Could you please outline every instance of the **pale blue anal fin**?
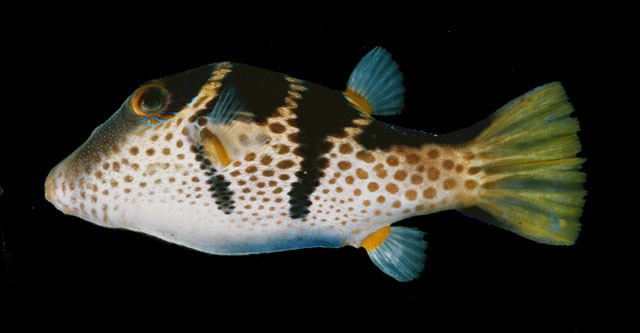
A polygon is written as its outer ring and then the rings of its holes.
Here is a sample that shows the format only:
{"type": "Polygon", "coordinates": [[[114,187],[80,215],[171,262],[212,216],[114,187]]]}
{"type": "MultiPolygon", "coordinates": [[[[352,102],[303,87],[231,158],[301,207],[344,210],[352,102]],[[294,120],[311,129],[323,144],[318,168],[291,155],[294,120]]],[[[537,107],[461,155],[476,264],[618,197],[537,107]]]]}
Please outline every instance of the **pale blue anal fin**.
{"type": "Polygon", "coordinates": [[[423,239],[424,233],[418,229],[405,227],[384,227],[370,234],[360,245],[365,248],[374,264],[386,274],[401,282],[409,281],[417,278],[423,270],[426,257],[425,251],[427,247],[427,242],[423,239]]]}
{"type": "Polygon", "coordinates": [[[357,109],[364,113],[371,115],[395,115],[400,113],[404,104],[404,94],[403,77],[396,62],[392,60],[391,54],[382,47],[376,47],[362,58],[351,74],[344,94],[348,101],[357,109]]]}

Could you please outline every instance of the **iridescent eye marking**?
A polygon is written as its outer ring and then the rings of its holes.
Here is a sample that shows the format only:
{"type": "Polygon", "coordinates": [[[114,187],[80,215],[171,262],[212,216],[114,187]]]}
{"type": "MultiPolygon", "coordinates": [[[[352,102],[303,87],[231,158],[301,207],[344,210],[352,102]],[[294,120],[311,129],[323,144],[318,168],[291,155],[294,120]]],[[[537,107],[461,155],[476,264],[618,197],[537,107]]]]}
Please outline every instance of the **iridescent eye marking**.
{"type": "Polygon", "coordinates": [[[152,84],[142,88],[134,98],[132,104],[132,108],[135,114],[142,118],[134,122],[144,128],[166,122],[171,118],[180,112],[180,109],[188,105],[193,101],[194,97],[189,97],[191,91],[183,91],[179,94],[175,94],[172,90],[166,90],[162,85],[156,84],[152,84]]]}

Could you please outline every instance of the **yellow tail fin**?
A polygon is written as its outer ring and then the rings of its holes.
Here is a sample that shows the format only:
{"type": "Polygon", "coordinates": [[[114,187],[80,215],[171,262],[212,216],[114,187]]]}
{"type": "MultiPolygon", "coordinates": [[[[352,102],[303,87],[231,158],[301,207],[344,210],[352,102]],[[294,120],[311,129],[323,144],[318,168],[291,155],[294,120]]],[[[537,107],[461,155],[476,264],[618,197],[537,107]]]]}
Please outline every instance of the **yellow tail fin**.
{"type": "Polygon", "coordinates": [[[477,155],[473,170],[482,176],[481,187],[475,207],[463,209],[462,212],[540,243],[559,245],[570,245],[576,242],[580,229],[580,218],[586,192],[583,187],[586,175],[579,170],[585,159],[574,157],[582,149],[577,134],[579,127],[577,119],[568,116],[574,111],[560,83],[555,82],[539,87],[508,103],[490,117],[491,124],[467,146],[477,155]]]}

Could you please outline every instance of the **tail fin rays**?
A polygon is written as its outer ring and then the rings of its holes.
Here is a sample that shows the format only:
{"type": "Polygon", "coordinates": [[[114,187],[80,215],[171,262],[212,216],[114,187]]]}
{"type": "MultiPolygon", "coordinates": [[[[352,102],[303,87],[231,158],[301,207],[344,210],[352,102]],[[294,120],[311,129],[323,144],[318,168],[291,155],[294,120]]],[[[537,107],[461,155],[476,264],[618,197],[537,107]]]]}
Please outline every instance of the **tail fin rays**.
{"type": "Polygon", "coordinates": [[[579,129],[578,120],[569,116],[573,111],[560,84],[556,82],[539,87],[507,104],[491,116],[491,124],[472,141],[469,147],[476,152],[479,159],[480,168],[484,173],[476,207],[461,210],[465,214],[470,215],[538,242],[557,245],[571,245],[576,241],[580,230],[579,222],[586,193],[583,186],[586,177],[580,168],[585,159],[574,156],[582,149],[576,133],[579,129]]]}

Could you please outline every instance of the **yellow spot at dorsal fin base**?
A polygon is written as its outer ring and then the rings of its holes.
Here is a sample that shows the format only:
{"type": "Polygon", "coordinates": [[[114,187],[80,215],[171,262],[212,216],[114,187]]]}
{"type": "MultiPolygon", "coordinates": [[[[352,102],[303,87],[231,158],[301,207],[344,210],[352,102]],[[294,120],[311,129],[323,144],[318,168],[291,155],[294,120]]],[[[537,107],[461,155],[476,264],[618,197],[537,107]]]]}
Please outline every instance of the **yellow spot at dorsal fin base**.
{"type": "Polygon", "coordinates": [[[206,128],[200,131],[200,137],[202,141],[203,147],[204,152],[206,156],[214,159],[217,164],[223,167],[229,165],[232,161],[222,143],[215,134],[214,134],[206,128]]]}
{"type": "Polygon", "coordinates": [[[387,237],[390,231],[390,226],[386,226],[374,232],[365,238],[362,242],[361,247],[365,248],[368,252],[372,251],[382,244],[387,237]]]}
{"type": "Polygon", "coordinates": [[[371,115],[373,110],[371,106],[366,99],[356,92],[348,88],[344,91],[344,95],[349,103],[355,108],[360,111],[368,115],[371,115]]]}

